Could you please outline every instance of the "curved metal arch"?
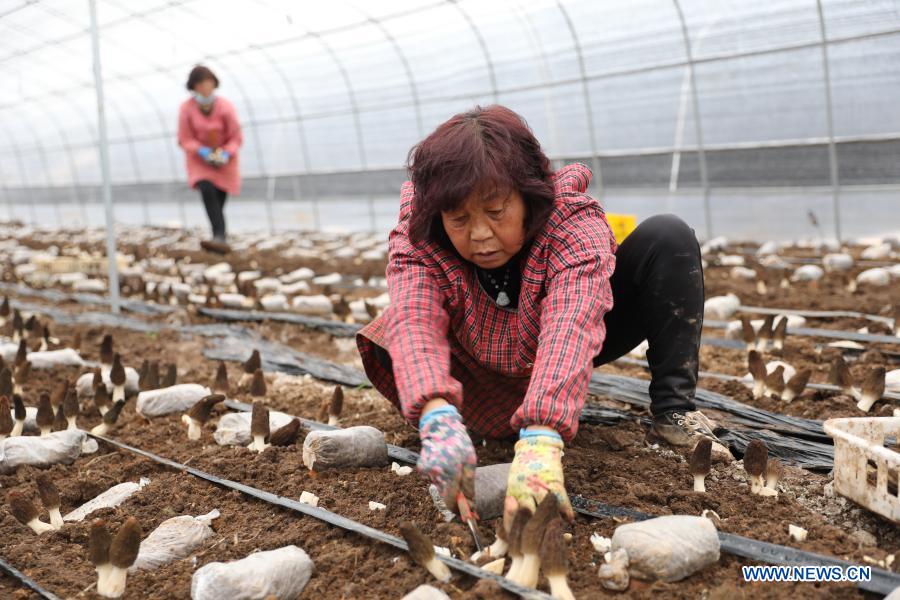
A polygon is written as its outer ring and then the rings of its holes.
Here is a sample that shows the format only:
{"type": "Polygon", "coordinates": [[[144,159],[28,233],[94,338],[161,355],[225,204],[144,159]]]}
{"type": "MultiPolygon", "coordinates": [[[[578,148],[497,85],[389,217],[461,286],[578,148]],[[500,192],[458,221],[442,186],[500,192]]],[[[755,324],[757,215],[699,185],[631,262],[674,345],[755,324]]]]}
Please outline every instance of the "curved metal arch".
{"type": "Polygon", "coordinates": [[[569,14],[561,0],[556,0],[556,4],[564,19],[569,30],[578,61],[582,91],[588,125],[590,144],[592,168],[598,196],[602,196],[604,189],[602,183],[602,175],[597,142],[596,129],[593,117],[591,97],[583,54],[579,38],[576,30],[569,14]]]}
{"type": "MultiPolygon", "coordinates": [[[[160,123],[162,134],[168,134],[169,131],[166,125],[167,121],[155,98],[136,82],[134,78],[128,75],[122,75],[116,78],[124,82],[133,86],[149,103],[156,115],[160,123]]],[[[50,12],[59,18],[63,19],[80,26],[81,23],[69,15],[65,13],[58,11],[52,7],[42,6],[45,11],[50,12]]],[[[173,147],[167,145],[167,154],[169,159],[173,180],[177,175],[177,170],[175,156],[173,147]]],[[[114,46],[137,56],[135,52],[129,48],[115,43],[114,46]]],[[[117,108],[123,123],[127,122],[121,112],[117,108]]],[[[157,69],[164,74],[169,72],[163,69],[157,69]]],[[[96,137],[92,135],[95,146],[97,142],[96,137]]],[[[143,14],[149,14],[156,11],[147,11],[143,14]]],[[[77,112],[82,112],[80,108],[76,108],[77,112]]],[[[73,104],[73,109],[77,106],[73,104]]]]}
{"type": "Polygon", "coordinates": [[[836,239],[840,244],[841,240],[840,203],[840,185],[834,131],[833,106],[832,90],[828,52],[828,40],[822,4],[821,0],[816,0],[818,20],[821,38],[821,49],[824,89],[825,111],[828,141],[830,183],[832,190],[833,215],[836,239]]]}
{"type": "Polygon", "coordinates": [[[490,82],[492,100],[495,104],[498,100],[498,91],[494,66],[489,50],[478,26],[468,13],[462,7],[459,0],[447,0],[448,3],[454,6],[469,26],[475,36],[484,56],[490,82]]]}
{"type": "Polygon", "coordinates": [[[698,158],[701,182],[703,193],[705,224],[707,239],[711,239],[713,234],[711,218],[710,196],[706,158],[704,148],[700,109],[690,37],[685,18],[679,0],[672,0],[677,13],[681,28],[691,83],[691,90],[698,158]]]}
{"type": "Polygon", "coordinates": [[[550,74],[547,54],[530,14],[525,10],[514,0],[509,0],[516,18],[525,25],[524,30],[528,33],[534,53],[535,61],[538,66],[538,70],[541,76],[546,116],[550,129],[551,143],[555,149],[558,142],[558,135],[556,123],[556,114],[554,110],[554,103],[551,92],[553,84],[550,74]]]}
{"type": "MultiPolygon", "coordinates": [[[[232,77],[232,82],[245,103],[251,124],[248,128],[253,136],[255,144],[254,145],[261,173],[264,177],[267,173],[266,166],[258,133],[254,124],[256,120],[254,107],[246,91],[237,77],[232,77]]],[[[147,19],[145,14],[133,13],[114,0],[105,0],[109,3],[124,11],[132,17],[143,21],[154,29],[165,32],[165,29],[147,19]]],[[[170,72],[174,71],[175,67],[168,68],[157,66],[156,69],[166,72],[170,72]]],[[[223,63],[223,70],[227,73],[234,75],[223,63]]],[[[172,8],[184,8],[183,4],[175,4],[172,8]]],[[[202,58],[215,58],[215,56],[205,54],[202,58]]]]}
{"type": "Polygon", "coordinates": [[[416,118],[417,134],[420,140],[424,135],[424,128],[422,115],[420,98],[415,80],[411,67],[405,54],[399,44],[395,36],[388,31],[381,20],[373,17],[355,2],[351,2],[351,6],[366,18],[379,29],[398,56],[407,78],[416,118]]]}
{"type": "MultiPolygon", "coordinates": [[[[17,140],[9,128],[0,127],[0,131],[6,136],[11,143],[10,146],[14,149],[15,155],[15,159],[19,171],[23,192],[31,187],[29,181],[26,170],[22,161],[20,146],[17,140]]],[[[30,195],[30,200],[31,223],[36,223],[36,216],[33,196],[30,195]]]]}

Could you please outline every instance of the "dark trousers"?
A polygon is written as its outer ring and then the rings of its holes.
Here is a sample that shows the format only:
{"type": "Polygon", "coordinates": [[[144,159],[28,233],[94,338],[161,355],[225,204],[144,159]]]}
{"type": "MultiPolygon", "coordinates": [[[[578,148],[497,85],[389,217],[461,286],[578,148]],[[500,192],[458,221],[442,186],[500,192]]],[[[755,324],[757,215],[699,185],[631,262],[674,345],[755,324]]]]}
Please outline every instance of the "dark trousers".
{"type": "MultiPolygon", "coordinates": [[[[657,215],[643,221],[619,246],[616,253],[616,268],[610,280],[614,302],[614,308],[605,315],[606,335],[601,353],[592,360],[595,367],[619,359],[645,339],[649,342],[647,357],[651,373],[649,392],[651,399],[651,413],[655,415],[674,410],[689,411],[695,409],[694,396],[698,375],[699,349],[703,319],[704,287],[700,249],[693,230],[685,222],[673,215],[657,215]]],[[[385,368],[391,368],[391,357],[379,347],[375,354],[385,368]]]]}
{"type": "Polygon", "coordinates": [[[616,268],[610,280],[614,299],[614,308],[605,315],[606,335],[602,350],[594,359],[594,367],[619,359],[646,338],[649,344],[647,359],[651,373],[649,392],[651,399],[651,413],[655,415],[672,410],[695,410],[693,400],[698,377],[699,348],[703,321],[704,285],[700,249],[693,230],[675,215],[657,215],[642,222],[619,246],[616,253],[616,268]]]}
{"type": "Polygon", "coordinates": [[[225,241],[226,227],[224,213],[224,207],[227,197],[227,193],[217,187],[211,182],[207,180],[202,180],[197,182],[195,187],[200,191],[204,204],[212,229],[214,239],[221,241],[225,241]]]}

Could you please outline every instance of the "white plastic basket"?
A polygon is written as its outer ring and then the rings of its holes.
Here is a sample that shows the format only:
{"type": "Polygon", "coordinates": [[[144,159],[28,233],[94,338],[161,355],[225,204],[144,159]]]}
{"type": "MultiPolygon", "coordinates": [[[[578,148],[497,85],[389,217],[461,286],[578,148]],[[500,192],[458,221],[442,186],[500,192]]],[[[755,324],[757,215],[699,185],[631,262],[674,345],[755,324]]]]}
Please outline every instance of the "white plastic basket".
{"type": "Polygon", "coordinates": [[[834,439],[834,487],[837,492],[876,513],[896,522],[900,522],[900,497],[898,493],[898,478],[900,474],[900,453],[884,446],[885,437],[892,438],[895,444],[900,438],[900,417],[872,417],[868,418],[847,418],[829,419],[823,424],[825,432],[834,439]]]}

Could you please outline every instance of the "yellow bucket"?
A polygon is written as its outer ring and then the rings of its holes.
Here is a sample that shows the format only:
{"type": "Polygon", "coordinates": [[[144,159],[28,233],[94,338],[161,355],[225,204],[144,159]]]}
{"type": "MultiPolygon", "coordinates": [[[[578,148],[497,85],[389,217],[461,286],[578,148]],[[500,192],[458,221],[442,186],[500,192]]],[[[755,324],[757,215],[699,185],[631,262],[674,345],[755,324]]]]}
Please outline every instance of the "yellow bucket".
{"type": "Polygon", "coordinates": [[[619,244],[636,228],[637,222],[636,215],[631,215],[607,213],[606,218],[614,234],[617,244],[619,244]]]}

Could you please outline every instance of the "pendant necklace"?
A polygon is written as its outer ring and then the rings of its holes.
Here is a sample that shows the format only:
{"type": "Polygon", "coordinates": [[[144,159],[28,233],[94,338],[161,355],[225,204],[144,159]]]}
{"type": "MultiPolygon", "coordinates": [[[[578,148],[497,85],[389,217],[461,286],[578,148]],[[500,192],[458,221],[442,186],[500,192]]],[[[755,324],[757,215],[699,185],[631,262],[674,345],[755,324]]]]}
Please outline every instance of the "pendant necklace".
{"type": "Polygon", "coordinates": [[[487,277],[494,288],[498,292],[496,299],[497,306],[504,307],[510,305],[510,298],[506,292],[506,288],[508,283],[511,269],[507,266],[503,280],[502,285],[496,280],[490,272],[486,271],[482,271],[487,277]]]}

